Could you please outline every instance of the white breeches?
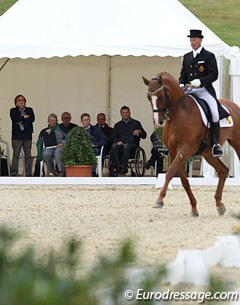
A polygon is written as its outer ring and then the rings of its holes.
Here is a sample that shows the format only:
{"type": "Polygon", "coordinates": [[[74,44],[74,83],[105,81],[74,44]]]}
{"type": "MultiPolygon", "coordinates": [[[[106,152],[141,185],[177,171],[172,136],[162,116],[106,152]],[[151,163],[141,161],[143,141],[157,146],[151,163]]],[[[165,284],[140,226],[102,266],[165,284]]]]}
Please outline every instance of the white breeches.
{"type": "Polygon", "coordinates": [[[219,121],[219,114],[218,109],[217,102],[213,96],[204,88],[193,88],[191,92],[195,94],[200,98],[206,101],[210,109],[212,116],[212,122],[216,122],[219,121]]]}

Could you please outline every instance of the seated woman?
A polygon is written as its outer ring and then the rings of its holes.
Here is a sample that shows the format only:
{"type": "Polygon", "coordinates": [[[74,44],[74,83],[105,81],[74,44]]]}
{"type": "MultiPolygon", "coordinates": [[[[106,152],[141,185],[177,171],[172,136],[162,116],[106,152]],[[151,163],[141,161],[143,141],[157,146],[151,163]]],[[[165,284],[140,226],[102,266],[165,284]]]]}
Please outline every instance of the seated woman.
{"type": "Polygon", "coordinates": [[[62,177],[65,175],[64,170],[64,166],[61,161],[61,157],[66,139],[64,133],[59,126],[56,114],[53,113],[48,116],[48,127],[45,128],[40,132],[37,143],[37,149],[38,153],[37,158],[39,161],[44,160],[47,166],[47,176],[58,176],[62,177]],[[54,166],[53,159],[55,159],[57,170],[54,166]]]}

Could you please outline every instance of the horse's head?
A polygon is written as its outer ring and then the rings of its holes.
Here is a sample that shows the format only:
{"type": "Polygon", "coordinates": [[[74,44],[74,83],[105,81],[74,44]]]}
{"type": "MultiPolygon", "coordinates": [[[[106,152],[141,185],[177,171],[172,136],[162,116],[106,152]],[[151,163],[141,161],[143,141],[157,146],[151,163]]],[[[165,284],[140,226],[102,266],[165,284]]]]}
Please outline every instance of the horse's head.
{"type": "Polygon", "coordinates": [[[153,112],[153,121],[155,126],[162,126],[169,110],[177,101],[183,93],[183,90],[179,86],[175,79],[171,75],[167,73],[161,73],[149,80],[143,77],[144,83],[148,86],[148,90],[147,97],[151,104],[153,112]]]}

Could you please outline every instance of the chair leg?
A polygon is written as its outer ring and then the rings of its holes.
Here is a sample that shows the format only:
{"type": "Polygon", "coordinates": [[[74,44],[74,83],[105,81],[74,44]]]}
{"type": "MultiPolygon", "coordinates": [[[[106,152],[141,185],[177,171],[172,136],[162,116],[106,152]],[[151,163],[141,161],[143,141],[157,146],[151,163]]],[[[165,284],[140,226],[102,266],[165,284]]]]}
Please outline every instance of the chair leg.
{"type": "Polygon", "coordinates": [[[43,177],[43,168],[44,164],[43,160],[41,161],[40,162],[40,177],[43,177]]]}
{"type": "Polygon", "coordinates": [[[97,156],[98,168],[98,176],[101,177],[102,177],[103,173],[102,168],[102,156],[100,155],[101,156],[97,156]]]}

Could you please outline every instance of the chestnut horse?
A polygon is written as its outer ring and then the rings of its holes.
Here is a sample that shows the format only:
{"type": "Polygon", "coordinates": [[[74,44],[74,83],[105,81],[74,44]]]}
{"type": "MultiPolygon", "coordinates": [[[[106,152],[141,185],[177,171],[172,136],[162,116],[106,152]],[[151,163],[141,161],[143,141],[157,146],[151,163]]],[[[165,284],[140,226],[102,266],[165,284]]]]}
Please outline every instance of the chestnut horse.
{"type": "MultiPolygon", "coordinates": [[[[155,207],[163,207],[163,200],[166,194],[169,183],[177,171],[183,186],[189,198],[191,206],[191,216],[198,216],[197,206],[197,202],[191,190],[185,169],[186,161],[197,152],[203,156],[208,163],[215,168],[219,178],[215,196],[216,205],[219,215],[223,215],[226,210],[222,201],[222,194],[225,181],[228,176],[229,170],[222,162],[219,158],[212,156],[211,147],[211,134],[206,126],[204,126],[198,107],[190,95],[184,93],[184,89],[180,88],[178,82],[168,73],[164,72],[159,74],[150,81],[143,77],[143,81],[148,87],[148,92],[147,96],[152,106],[154,122],[157,127],[163,125],[163,141],[169,151],[171,162],[170,167],[165,176],[165,181],[155,205],[155,207]],[[199,149],[203,140],[207,140],[206,148],[200,153],[199,149]],[[163,113],[166,113],[166,119],[164,122],[163,113]]],[[[235,150],[240,160],[240,109],[238,105],[231,101],[227,100],[218,101],[227,108],[233,120],[233,126],[221,128],[220,133],[220,142],[221,146],[226,140],[235,150]]]]}

